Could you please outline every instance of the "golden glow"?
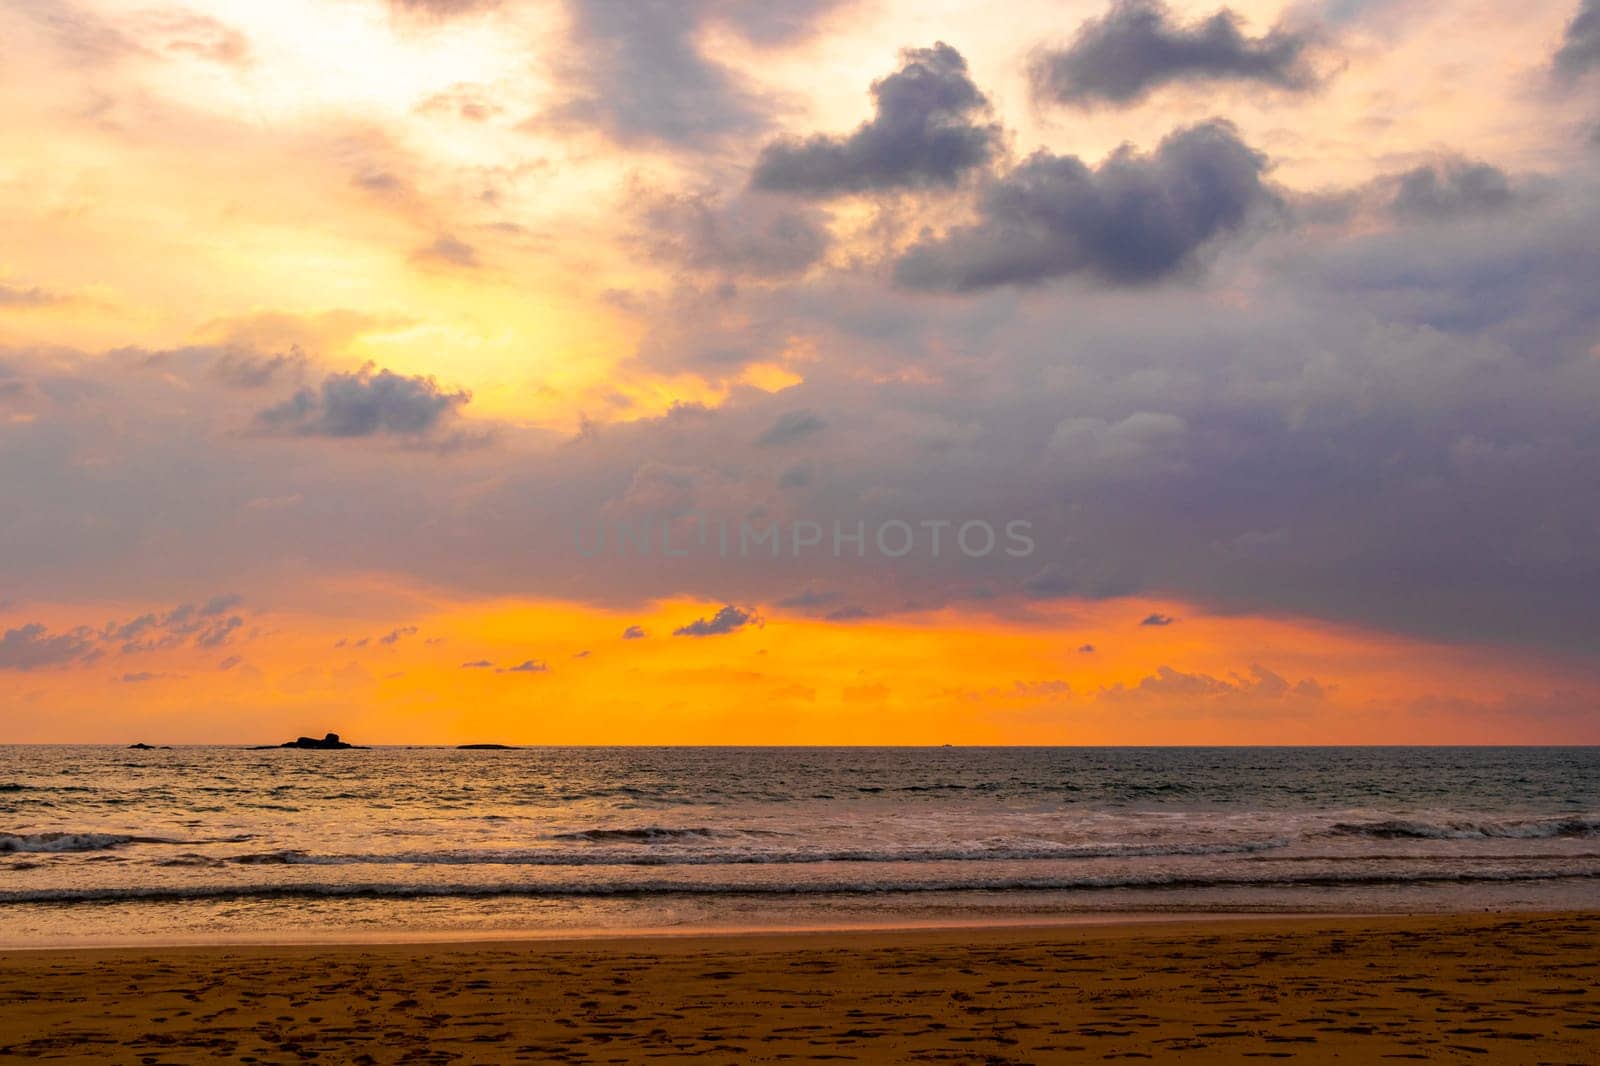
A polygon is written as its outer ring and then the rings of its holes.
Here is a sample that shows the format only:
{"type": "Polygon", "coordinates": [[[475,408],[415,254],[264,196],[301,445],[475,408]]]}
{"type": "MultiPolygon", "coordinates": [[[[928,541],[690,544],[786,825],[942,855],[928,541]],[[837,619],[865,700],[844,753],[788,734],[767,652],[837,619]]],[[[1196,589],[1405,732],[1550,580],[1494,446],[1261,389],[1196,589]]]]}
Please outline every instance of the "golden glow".
{"type": "MultiPolygon", "coordinates": [[[[953,611],[838,624],[765,611],[763,623],[717,637],[674,637],[672,631],[716,612],[717,604],[671,601],[626,614],[555,602],[443,602],[387,584],[347,585],[338,599],[367,603],[373,617],[273,614],[259,617],[233,648],[108,656],[88,666],[23,674],[17,695],[20,707],[52,708],[49,716],[20,715],[8,739],[191,742],[267,742],[331,729],[373,743],[1043,744],[1502,743],[1578,740],[1582,716],[1543,706],[1499,704],[1481,694],[1521,690],[1537,701],[1562,692],[1594,700],[1593,681],[1523,665],[1504,653],[1439,646],[1288,620],[1200,616],[1183,604],[1128,599],[1070,606],[1028,620],[1011,622],[953,611]],[[1164,693],[1150,682],[1164,667],[1213,689],[1164,693]],[[1314,681],[1300,693],[1260,684],[1257,666],[1291,687],[1314,681]],[[1154,612],[1178,619],[1171,627],[1140,626],[1154,612]],[[636,624],[649,635],[630,641],[622,633],[636,624]]],[[[70,628],[82,607],[42,613],[55,630],[70,628]]],[[[101,604],[104,617],[133,617],[136,605],[101,604]]]]}

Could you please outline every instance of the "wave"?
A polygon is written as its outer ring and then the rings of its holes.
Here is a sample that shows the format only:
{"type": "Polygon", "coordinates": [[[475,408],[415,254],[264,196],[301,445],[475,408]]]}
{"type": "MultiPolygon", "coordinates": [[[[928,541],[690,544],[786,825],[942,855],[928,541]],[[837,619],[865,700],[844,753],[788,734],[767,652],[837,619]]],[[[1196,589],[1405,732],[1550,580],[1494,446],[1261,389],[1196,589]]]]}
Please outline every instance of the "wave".
{"type": "MultiPolygon", "coordinates": [[[[231,856],[226,861],[243,865],[516,865],[557,867],[620,866],[774,865],[833,863],[914,863],[1052,860],[1253,854],[1287,846],[1283,839],[1247,842],[1203,844],[1126,844],[986,845],[894,849],[804,848],[780,850],[739,850],[723,849],[644,851],[635,848],[426,851],[370,854],[317,854],[295,849],[231,856]]],[[[579,834],[559,834],[556,839],[576,839],[579,834]]]]}
{"type": "Polygon", "coordinates": [[[698,840],[741,835],[738,831],[694,828],[643,827],[639,828],[601,828],[554,834],[548,839],[563,841],[660,843],[690,840],[698,840]]]}
{"type": "Polygon", "coordinates": [[[1320,888],[1495,883],[1533,883],[1600,879],[1600,866],[1556,871],[1421,871],[1405,874],[1342,872],[1286,877],[1208,876],[1149,874],[1082,877],[997,877],[941,878],[902,882],[855,881],[748,883],[631,880],[593,884],[423,884],[390,882],[332,883],[229,884],[0,890],[0,906],[39,903],[180,902],[227,899],[340,898],[408,899],[517,897],[528,898],[621,898],[716,896],[827,896],[919,894],[943,892],[1064,892],[1126,889],[1183,890],[1230,888],[1320,888]]]}
{"type": "Polygon", "coordinates": [[[44,832],[32,834],[0,834],[0,854],[21,853],[54,853],[83,852],[107,850],[133,843],[178,843],[164,838],[89,832],[44,832]]]}
{"type": "Polygon", "coordinates": [[[1380,839],[1538,839],[1600,836],[1600,815],[1567,815],[1547,818],[1504,820],[1454,820],[1438,822],[1401,819],[1388,819],[1364,822],[1343,822],[1334,824],[1328,831],[1331,835],[1366,837],[1380,839]]]}
{"type": "Polygon", "coordinates": [[[27,834],[0,833],[0,854],[21,853],[72,853],[106,851],[133,844],[170,845],[224,844],[243,843],[253,838],[251,834],[192,840],[183,840],[165,837],[117,833],[66,831],[52,831],[27,834]]]}

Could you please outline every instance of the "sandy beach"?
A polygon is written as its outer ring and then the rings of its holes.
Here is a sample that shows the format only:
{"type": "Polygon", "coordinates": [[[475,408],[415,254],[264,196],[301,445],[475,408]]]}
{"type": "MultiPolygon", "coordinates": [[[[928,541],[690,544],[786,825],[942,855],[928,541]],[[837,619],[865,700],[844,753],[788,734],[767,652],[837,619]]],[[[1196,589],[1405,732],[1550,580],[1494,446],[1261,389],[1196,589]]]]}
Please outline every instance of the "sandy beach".
{"type": "Polygon", "coordinates": [[[556,1062],[578,1063],[819,1061],[981,1063],[1079,1062],[1134,1059],[1236,1062],[1254,1058],[1308,1062],[1451,1061],[1583,1064],[1600,1060],[1600,913],[1546,915],[1264,919],[1085,926],[319,947],[234,947],[13,952],[0,956],[0,1056],[152,1064],[226,1059],[249,1063],[556,1062]]]}

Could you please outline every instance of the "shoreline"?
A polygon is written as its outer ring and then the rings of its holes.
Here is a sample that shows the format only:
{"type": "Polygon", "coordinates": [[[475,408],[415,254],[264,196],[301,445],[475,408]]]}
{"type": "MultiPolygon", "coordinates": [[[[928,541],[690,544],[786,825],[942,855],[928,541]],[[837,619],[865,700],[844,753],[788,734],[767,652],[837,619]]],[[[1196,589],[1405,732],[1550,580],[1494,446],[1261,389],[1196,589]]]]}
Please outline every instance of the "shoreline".
{"type": "Polygon", "coordinates": [[[355,933],[323,930],[313,933],[233,933],[229,935],[134,935],[43,943],[0,943],[0,965],[8,956],[46,952],[113,952],[220,951],[290,949],[297,951],[398,948],[470,949],[617,944],[753,941],[786,942],[865,936],[1017,935],[1068,930],[1102,933],[1131,933],[1143,930],[1186,930],[1190,927],[1211,929],[1261,926],[1318,928],[1350,922],[1377,924],[1436,919],[1556,919],[1600,914],[1600,908],[1505,908],[1437,909],[1417,908],[1404,911],[1292,911],[1288,909],[1242,909],[1150,911],[1073,911],[959,919],[892,919],[826,924],[710,924],[521,928],[478,930],[410,928],[355,933]]]}
{"type": "Polygon", "coordinates": [[[1260,916],[1087,924],[412,943],[231,945],[0,951],[0,1056],[119,1061],[327,1061],[372,1064],[407,1061],[644,1062],[667,1059],[743,1063],[827,1057],[864,1062],[946,1061],[968,1063],[1084,1062],[1177,1055],[1203,1063],[1276,1056],[1316,1063],[1401,1059],[1525,1063],[1594,1061],[1600,1051],[1600,911],[1436,915],[1260,916]]]}
{"type": "Polygon", "coordinates": [[[214,937],[130,936],[125,939],[31,945],[0,943],[0,963],[7,955],[43,952],[112,952],[188,950],[395,948],[419,947],[456,948],[555,944],[572,946],[704,940],[723,943],[739,940],[870,937],[898,935],[1044,932],[1057,929],[1102,930],[1228,925],[1234,923],[1314,923],[1318,921],[1441,918],[1487,914],[1546,917],[1587,912],[1495,910],[1491,911],[1332,912],[1316,911],[1140,911],[1026,915],[1013,919],[950,921],[939,919],[836,924],[601,927],[541,930],[473,931],[450,930],[370,933],[332,933],[283,936],[267,933],[214,937]]]}

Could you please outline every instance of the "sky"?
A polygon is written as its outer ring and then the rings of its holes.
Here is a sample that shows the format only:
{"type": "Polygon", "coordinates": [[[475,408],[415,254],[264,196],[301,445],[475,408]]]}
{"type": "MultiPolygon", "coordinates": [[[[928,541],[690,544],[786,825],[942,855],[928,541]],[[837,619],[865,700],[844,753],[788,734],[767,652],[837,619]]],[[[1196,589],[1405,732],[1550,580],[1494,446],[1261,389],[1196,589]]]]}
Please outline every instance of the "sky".
{"type": "Polygon", "coordinates": [[[1020,1],[1006,8],[954,0],[151,0],[13,0],[0,8],[0,742],[264,743],[334,730],[360,743],[1380,744],[1600,743],[1600,5],[1596,0],[1020,1]]]}

